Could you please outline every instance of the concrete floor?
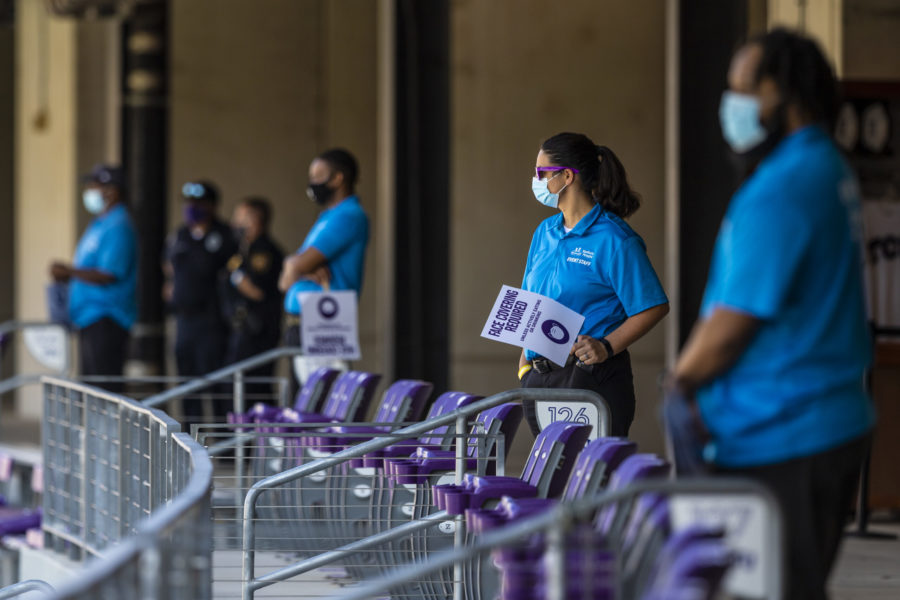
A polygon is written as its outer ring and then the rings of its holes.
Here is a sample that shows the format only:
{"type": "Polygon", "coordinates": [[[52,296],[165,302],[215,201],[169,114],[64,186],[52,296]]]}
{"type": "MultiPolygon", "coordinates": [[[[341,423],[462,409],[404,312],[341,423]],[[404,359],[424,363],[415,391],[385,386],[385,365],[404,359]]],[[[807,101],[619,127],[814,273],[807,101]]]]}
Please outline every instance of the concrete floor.
{"type": "Polygon", "coordinates": [[[832,600],[897,600],[900,596],[900,523],[880,523],[876,521],[869,527],[869,531],[889,533],[898,536],[893,539],[866,539],[849,536],[845,538],[835,571],[832,575],[830,588],[832,600]]]}

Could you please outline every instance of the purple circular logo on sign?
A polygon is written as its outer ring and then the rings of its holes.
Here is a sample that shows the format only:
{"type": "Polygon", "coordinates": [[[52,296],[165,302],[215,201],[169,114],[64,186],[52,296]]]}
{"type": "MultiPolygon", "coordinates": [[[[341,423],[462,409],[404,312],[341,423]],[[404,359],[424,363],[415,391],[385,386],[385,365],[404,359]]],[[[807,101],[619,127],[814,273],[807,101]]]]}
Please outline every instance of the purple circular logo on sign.
{"type": "Polygon", "coordinates": [[[552,319],[548,319],[542,323],[541,329],[548,338],[555,343],[560,344],[564,344],[568,342],[571,337],[565,327],[560,323],[552,319]]]}
{"type": "Polygon", "coordinates": [[[317,308],[322,317],[329,319],[334,318],[338,312],[338,303],[331,297],[325,296],[319,300],[317,308]]]}

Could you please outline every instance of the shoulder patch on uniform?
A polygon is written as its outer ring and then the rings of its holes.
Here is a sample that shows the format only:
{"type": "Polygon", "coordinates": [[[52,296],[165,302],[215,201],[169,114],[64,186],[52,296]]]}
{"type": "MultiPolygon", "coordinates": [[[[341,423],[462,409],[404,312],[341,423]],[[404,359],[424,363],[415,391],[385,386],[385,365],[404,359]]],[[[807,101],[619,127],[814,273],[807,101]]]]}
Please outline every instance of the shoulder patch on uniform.
{"type": "Polygon", "coordinates": [[[258,272],[264,272],[268,270],[271,262],[271,254],[264,252],[257,252],[250,255],[250,265],[252,269],[258,272]]]}
{"type": "Polygon", "coordinates": [[[239,254],[234,254],[229,260],[227,264],[227,268],[230,272],[240,268],[243,261],[243,257],[239,254]]]}

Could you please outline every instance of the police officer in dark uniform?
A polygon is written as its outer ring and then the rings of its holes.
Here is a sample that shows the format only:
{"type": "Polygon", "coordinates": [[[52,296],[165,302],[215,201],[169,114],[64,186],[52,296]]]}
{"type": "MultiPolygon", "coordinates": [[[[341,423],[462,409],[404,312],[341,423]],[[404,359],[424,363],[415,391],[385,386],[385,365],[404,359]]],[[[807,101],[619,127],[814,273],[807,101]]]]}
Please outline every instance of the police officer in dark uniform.
{"type": "MultiPolygon", "coordinates": [[[[273,348],[279,344],[282,295],[278,288],[278,279],[285,252],[271,239],[268,233],[272,210],[269,201],[258,197],[250,197],[238,204],[232,216],[231,224],[238,242],[238,250],[230,259],[220,281],[226,316],[231,328],[227,347],[226,364],[231,364],[273,348]]],[[[246,384],[248,396],[259,396],[256,400],[271,400],[271,385],[258,382],[246,384]]],[[[247,372],[249,377],[272,377],[274,362],[247,372]]]]}
{"type": "MultiPolygon", "coordinates": [[[[178,375],[191,377],[203,375],[222,367],[224,363],[228,332],[218,287],[219,275],[238,248],[231,229],[227,224],[218,219],[215,213],[219,198],[218,189],[209,181],[187,182],[182,188],[185,224],[168,238],[166,252],[166,272],[170,279],[163,293],[176,315],[176,337],[175,352],[178,375]]],[[[190,420],[199,420],[203,413],[201,400],[195,398],[185,399],[184,416],[190,420]]],[[[226,402],[214,402],[216,414],[223,417],[228,408],[226,402]]]]}

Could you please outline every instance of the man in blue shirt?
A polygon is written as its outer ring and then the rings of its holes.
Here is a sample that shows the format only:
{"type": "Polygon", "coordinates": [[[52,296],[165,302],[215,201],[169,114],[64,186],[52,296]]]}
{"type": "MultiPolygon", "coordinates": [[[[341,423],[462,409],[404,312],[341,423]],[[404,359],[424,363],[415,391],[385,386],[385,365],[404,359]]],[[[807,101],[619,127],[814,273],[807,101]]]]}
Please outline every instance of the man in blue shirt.
{"type": "Polygon", "coordinates": [[[124,175],[120,168],[99,164],[85,178],[83,203],[87,211],[95,216],[78,243],[73,264],[54,262],[49,272],[56,282],[69,282],[69,318],[79,331],[81,370],[82,375],[122,375],[129,330],[136,317],[136,296],[137,245],[134,227],[123,201],[124,175]]]}
{"type": "Polygon", "coordinates": [[[834,561],[875,415],[862,383],[870,360],[870,345],[864,311],[861,269],[858,190],[853,174],[826,132],[836,108],[836,85],[830,68],[814,41],[778,28],[741,48],[733,59],[720,110],[724,137],[751,174],[733,197],[718,234],[700,318],[677,363],[670,385],[676,393],[695,396],[703,428],[709,433],[704,455],[719,471],[754,477],[770,487],[782,506],[789,550],[788,599],[824,599],[826,580],[834,561]]]}
{"type": "Polygon", "coordinates": [[[322,210],[297,252],[285,259],[279,281],[279,289],[285,293],[284,305],[286,316],[285,344],[293,346],[300,346],[299,322],[301,310],[298,296],[301,292],[331,290],[353,290],[359,295],[363,280],[365,253],[369,236],[369,221],[354,191],[359,171],[356,160],[347,150],[331,149],[319,155],[310,163],[307,195],[322,210]]]}

